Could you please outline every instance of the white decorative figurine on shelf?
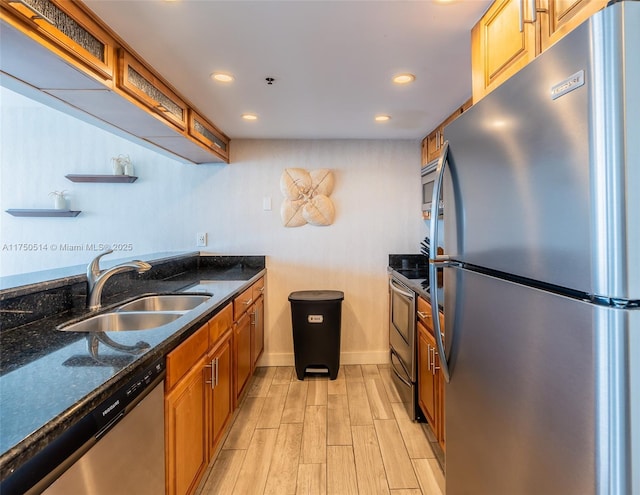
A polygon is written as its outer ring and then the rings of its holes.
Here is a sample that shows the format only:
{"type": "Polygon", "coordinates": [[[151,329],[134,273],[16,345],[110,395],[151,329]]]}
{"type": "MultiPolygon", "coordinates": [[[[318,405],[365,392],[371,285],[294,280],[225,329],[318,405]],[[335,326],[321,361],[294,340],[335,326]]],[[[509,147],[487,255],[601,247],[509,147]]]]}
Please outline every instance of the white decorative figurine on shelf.
{"type": "Polygon", "coordinates": [[[54,208],[58,210],[67,210],[67,199],[65,195],[67,193],[66,189],[61,191],[53,191],[48,194],[54,197],[54,208]]]}
{"type": "Polygon", "coordinates": [[[113,166],[113,171],[114,175],[122,175],[133,176],[134,172],[134,168],[129,155],[122,155],[122,154],[117,157],[112,158],[113,166]]]}

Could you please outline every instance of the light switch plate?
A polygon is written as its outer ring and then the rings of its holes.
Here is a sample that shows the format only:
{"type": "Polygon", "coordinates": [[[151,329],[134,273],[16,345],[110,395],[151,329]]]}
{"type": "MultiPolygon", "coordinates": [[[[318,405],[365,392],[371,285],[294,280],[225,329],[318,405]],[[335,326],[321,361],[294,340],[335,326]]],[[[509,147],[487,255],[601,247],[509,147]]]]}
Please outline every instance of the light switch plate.
{"type": "Polygon", "coordinates": [[[271,211],[272,209],[272,202],[271,197],[267,196],[263,198],[263,210],[266,211],[271,211]]]}

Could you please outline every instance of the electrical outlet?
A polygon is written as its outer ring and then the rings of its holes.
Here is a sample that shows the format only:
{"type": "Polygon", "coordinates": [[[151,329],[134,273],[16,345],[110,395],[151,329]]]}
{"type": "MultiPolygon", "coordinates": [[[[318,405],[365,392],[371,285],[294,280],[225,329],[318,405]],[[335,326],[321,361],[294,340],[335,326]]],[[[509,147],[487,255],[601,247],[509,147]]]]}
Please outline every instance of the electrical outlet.
{"type": "Polygon", "coordinates": [[[197,237],[196,244],[198,247],[202,247],[207,246],[207,233],[197,233],[197,237]]]}

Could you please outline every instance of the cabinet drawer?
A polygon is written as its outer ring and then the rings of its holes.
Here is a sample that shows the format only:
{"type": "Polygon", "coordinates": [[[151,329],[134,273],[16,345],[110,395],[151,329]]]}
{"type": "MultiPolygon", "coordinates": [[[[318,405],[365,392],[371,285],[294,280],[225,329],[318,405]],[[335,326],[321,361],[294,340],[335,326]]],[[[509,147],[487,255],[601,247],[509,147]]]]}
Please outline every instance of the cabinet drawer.
{"type": "Polygon", "coordinates": [[[237,321],[242,314],[246,312],[253,302],[253,287],[250,287],[247,289],[234,299],[233,304],[233,309],[234,321],[237,321]]]}
{"type": "Polygon", "coordinates": [[[231,328],[233,321],[233,311],[232,304],[228,304],[225,308],[209,321],[209,348],[215,345],[220,336],[228,329],[231,328]]]}
{"type": "Polygon", "coordinates": [[[151,71],[124,49],[120,49],[119,58],[120,69],[117,84],[119,88],[153,111],[169,123],[184,131],[187,127],[187,104],[151,71]]]}
{"type": "Polygon", "coordinates": [[[173,351],[167,355],[166,378],[165,390],[170,390],[207,351],[209,339],[208,322],[199,329],[184,342],[173,351]]]}
{"type": "Polygon", "coordinates": [[[263,277],[256,282],[252,285],[252,296],[254,301],[256,301],[259,297],[263,295],[265,286],[263,277]]]}
{"type": "MultiPolygon", "coordinates": [[[[423,324],[428,330],[434,336],[434,329],[431,306],[429,301],[421,297],[418,297],[417,304],[417,320],[423,324]]],[[[442,312],[438,312],[441,333],[444,337],[444,316],[442,312]]]]}
{"type": "Polygon", "coordinates": [[[189,125],[188,129],[189,135],[199,142],[219,155],[226,161],[229,155],[229,138],[220,131],[206,119],[200,115],[194,110],[190,108],[189,115],[189,125]]]}
{"type": "Polygon", "coordinates": [[[423,298],[418,296],[417,305],[417,319],[433,334],[432,312],[431,308],[430,303],[423,298]]]}
{"type": "Polygon", "coordinates": [[[29,36],[64,58],[68,62],[105,83],[113,79],[115,63],[115,41],[90,15],[73,2],[44,0],[26,0],[18,1],[2,0],[0,4],[4,19],[5,13],[16,21],[11,23],[29,36]]]}

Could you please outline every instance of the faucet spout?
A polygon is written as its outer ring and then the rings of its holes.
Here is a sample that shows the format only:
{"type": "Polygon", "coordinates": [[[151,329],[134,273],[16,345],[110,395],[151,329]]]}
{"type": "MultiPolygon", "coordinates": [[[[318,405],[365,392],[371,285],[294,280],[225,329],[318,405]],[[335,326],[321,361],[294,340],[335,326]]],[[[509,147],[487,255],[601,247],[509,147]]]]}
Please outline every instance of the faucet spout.
{"type": "Polygon", "coordinates": [[[118,273],[129,271],[135,271],[140,274],[145,272],[151,269],[151,265],[145,261],[136,260],[125,262],[104,270],[100,270],[100,258],[113,252],[113,250],[109,250],[100,254],[90,262],[87,268],[88,294],[88,307],[92,312],[101,308],[101,296],[104,286],[109,278],[118,273]]]}

